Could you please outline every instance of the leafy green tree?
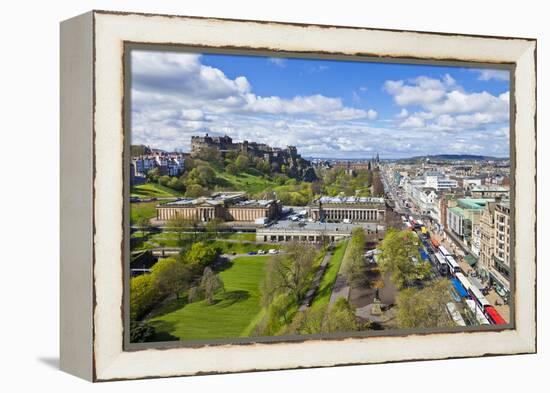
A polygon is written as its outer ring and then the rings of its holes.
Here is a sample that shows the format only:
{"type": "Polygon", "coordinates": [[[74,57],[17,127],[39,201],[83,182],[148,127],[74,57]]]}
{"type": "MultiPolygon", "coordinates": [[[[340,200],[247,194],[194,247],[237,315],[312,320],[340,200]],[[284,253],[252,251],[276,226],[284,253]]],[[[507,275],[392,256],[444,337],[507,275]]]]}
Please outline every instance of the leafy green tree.
{"type": "Polygon", "coordinates": [[[364,253],[366,240],[366,236],[363,228],[353,228],[352,235],[345,252],[343,259],[343,269],[347,279],[351,283],[355,285],[362,285],[366,284],[367,280],[364,257],[364,253]]]}
{"type": "Polygon", "coordinates": [[[219,275],[214,273],[210,267],[206,267],[202,276],[200,285],[203,292],[206,300],[208,304],[214,304],[214,295],[218,292],[224,289],[224,285],[222,280],[219,275]]]}
{"type": "Polygon", "coordinates": [[[368,326],[361,326],[356,322],[355,311],[346,299],[340,298],[333,304],[320,307],[309,308],[302,312],[297,313],[294,319],[286,331],[291,334],[313,334],[357,331],[368,326]]]}
{"type": "Polygon", "coordinates": [[[246,153],[242,153],[241,152],[235,161],[235,164],[237,168],[241,171],[246,171],[249,167],[250,161],[248,155],[244,154],[246,153]]]}
{"type": "Polygon", "coordinates": [[[169,183],[171,179],[170,176],[165,175],[158,177],[158,183],[163,186],[167,186],[169,183]]]}
{"type": "Polygon", "coordinates": [[[196,198],[202,196],[204,196],[208,194],[208,189],[207,189],[202,186],[198,184],[191,184],[186,186],[186,189],[185,196],[191,198],[196,198]]]}
{"type": "Polygon", "coordinates": [[[188,252],[185,254],[184,261],[191,266],[193,270],[197,270],[200,271],[210,264],[215,261],[218,255],[219,251],[217,248],[204,242],[194,242],[188,252]]]}
{"type": "Polygon", "coordinates": [[[225,169],[226,169],[226,172],[232,175],[234,175],[238,174],[239,170],[235,164],[231,163],[227,165],[225,169]]]}
{"type": "Polygon", "coordinates": [[[406,230],[402,231],[398,231],[394,229],[389,229],[378,247],[381,252],[378,258],[378,263],[380,270],[383,275],[389,273],[392,281],[398,288],[402,288],[414,281],[418,276],[417,264],[420,259],[419,250],[420,243],[418,237],[413,232],[406,230]]]}
{"type": "Polygon", "coordinates": [[[453,323],[448,314],[446,309],[446,305],[451,299],[449,291],[450,287],[450,282],[446,279],[442,279],[434,282],[422,289],[413,288],[413,287],[405,289],[399,292],[396,299],[397,311],[396,317],[399,328],[424,328],[445,327],[452,326],[453,323]]]}
{"type": "Polygon", "coordinates": [[[144,217],[140,217],[138,220],[137,225],[142,234],[142,237],[145,237],[150,230],[151,228],[150,220],[148,218],[144,217]]]}
{"type": "Polygon", "coordinates": [[[153,276],[149,274],[144,274],[130,279],[130,318],[133,320],[137,320],[143,317],[146,313],[150,311],[160,297],[158,293],[155,289],[153,276]]]}
{"type": "Polygon", "coordinates": [[[305,294],[310,284],[314,262],[317,254],[315,248],[311,245],[294,242],[290,242],[285,247],[285,253],[272,257],[268,263],[266,269],[266,275],[261,287],[262,288],[263,300],[265,305],[269,304],[276,295],[281,294],[287,294],[297,301],[301,300],[305,294]]]}
{"type": "Polygon", "coordinates": [[[337,332],[347,332],[359,330],[359,327],[356,321],[354,310],[347,300],[343,298],[339,298],[333,305],[329,307],[324,319],[323,331],[328,333],[337,332]]]}
{"type": "Polygon", "coordinates": [[[156,289],[163,297],[174,296],[178,299],[181,292],[189,287],[192,277],[190,269],[181,262],[173,258],[164,258],[166,259],[161,259],[152,267],[152,272],[154,279],[154,284],[156,289]]]}
{"type": "Polygon", "coordinates": [[[384,190],[382,182],[380,177],[380,173],[378,169],[373,172],[372,185],[372,194],[376,197],[380,197],[384,196],[384,190]]]}
{"type": "Polygon", "coordinates": [[[181,180],[176,177],[172,177],[166,186],[177,191],[185,191],[185,183],[181,180]]]}
{"type": "Polygon", "coordinates": [[[219,218],[215,218],[209,221],[204,225],[206,237],[208,239],[212,239],[217,237],[218,233],[222,228],[223,221],[219,218]]]}
{"type": "Polygon", "coordinates": [[[170,219],[169,219],[166,225],[167,228],[177,233],[179,246],[182,246],[183,244],[182,240],[184,235],[189,229],[189,228],[193,226],[193,220],[186,219],[181,215],[177,214],[170,219]]]}
{"type": "Polygon", "coordinates": [[[130,321],[130,342],[135,343],[141,343],[151,341],[155,334],[155,329],[150,323],[143,321],[130,321]]]}
{"type": "Polygon", "coordinates": [[[150,182],[156,182],[158,179],[160,175],[160,172],[158,168],[156,167],[147,172],[146,177],[150,182]]]}

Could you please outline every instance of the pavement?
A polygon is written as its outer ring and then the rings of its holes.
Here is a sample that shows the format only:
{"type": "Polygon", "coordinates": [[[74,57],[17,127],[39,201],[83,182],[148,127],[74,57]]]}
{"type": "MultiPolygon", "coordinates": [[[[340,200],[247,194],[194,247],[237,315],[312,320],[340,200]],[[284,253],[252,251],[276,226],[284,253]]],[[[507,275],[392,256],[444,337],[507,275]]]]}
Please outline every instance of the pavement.
{"type": "Polygon", "coordinates": [[[332,252],[327,252],[323,260],[319,266],[315,274],[312,284],[305,297],[298,311],[303,311],[308,308],[311,304],[313,300],[321,282],[323,276],[325,272],[331,257],[333,256],[332,252]]]}

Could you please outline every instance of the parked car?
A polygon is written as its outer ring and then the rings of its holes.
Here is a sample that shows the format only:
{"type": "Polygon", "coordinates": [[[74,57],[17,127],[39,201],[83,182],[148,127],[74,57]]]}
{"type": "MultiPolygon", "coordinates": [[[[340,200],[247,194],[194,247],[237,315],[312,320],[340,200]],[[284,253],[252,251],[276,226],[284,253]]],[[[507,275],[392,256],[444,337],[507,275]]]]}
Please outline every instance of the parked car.
{"type": "Polygon", "coordinates": [[[278,250],[276,249],[271,249],[267,252],[270,254],[277,254],[278,252],[278,250]]]}
{"type": "Polygon", "coordinates": [[[256,255],[257,254],[256,251],[250,251],[246,254],[251,255],[256,255]]]}
{"type": "Polygon", "coordinates": [[[267,253],[266,252],[265,250],[258,250],[257,254],[259,255],[263,255],[267,253]]]}

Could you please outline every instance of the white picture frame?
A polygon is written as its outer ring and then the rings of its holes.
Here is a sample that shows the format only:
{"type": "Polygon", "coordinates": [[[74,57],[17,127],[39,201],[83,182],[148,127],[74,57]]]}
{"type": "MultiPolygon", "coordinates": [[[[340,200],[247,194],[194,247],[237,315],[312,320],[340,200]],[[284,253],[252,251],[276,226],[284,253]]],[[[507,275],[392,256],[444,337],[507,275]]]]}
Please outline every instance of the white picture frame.
{"type": "Polygon", "coordinates": [[[525,353],[536,353],[536,39],[491,37],[347,27],[323,26],[176,16],[93,11],[61,23],[61,333],[61,369],[91,381],[99,381],[328,366],[525,353]],[[367,337],[343,337],[327,340],[320,338],[298,341],[157,348],[127,348],[124,339],[124,142],[124,48],[127,43],[281,53],[297,53],[303,56],[354,56],[406,61],[476,62],[486,64],[505,64],[513,66],[514,108],[511,119],[513,186],[513,248],[515,264],[513,328],[500,331],[471,331],[367,337]]]}

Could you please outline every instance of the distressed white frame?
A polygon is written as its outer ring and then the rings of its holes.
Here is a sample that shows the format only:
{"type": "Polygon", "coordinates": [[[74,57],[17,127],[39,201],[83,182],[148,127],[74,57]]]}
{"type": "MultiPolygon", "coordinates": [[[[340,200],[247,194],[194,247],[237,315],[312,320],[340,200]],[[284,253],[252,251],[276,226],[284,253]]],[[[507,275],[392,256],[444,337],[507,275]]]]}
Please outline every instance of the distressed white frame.
{"type": "Polygon", "coordinates": [[[214,373],[371,363],[420,359],[433,359],[501,354],[531,353],[536,351],[536,265],[535,242],[536,208],[536,132],[535,128],[536,110],[536,41],[531,39],[512,39],[339,27],[314,26],[151,15],[94,12],[85,17],[94,19],[92,36],[95,60],[93,82],[95,108],[93,114],[93,160],[95,167],[93,213],[95,232],[93,239],[93,291],[96,305],[93,309],[92,358],[72,355],[87,371],[91,366],[91,378],[87,372],[80,375],[94,380],[105,380],[214,373]],[[225,345],[195,348],[147,349],[124,352],[123,347],[123,319],[121,313],[123,286],[122,252],[123,172],[123,56],[124,42],[175,44],[192,46],[258,48],[269,50],[307,53],[330,52],[347,55],[363,54],[404,58],[421,58],[463,61],[515,63],[515,147],[516,169],[515,222],[515,265],[516,286],[515,329],[496,332],[443,333],[389,337],[352,338],[340,340],[314,340],[298,343],[259,343],[248,345],[225,345]]]}

